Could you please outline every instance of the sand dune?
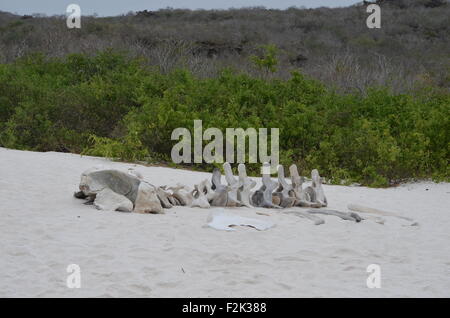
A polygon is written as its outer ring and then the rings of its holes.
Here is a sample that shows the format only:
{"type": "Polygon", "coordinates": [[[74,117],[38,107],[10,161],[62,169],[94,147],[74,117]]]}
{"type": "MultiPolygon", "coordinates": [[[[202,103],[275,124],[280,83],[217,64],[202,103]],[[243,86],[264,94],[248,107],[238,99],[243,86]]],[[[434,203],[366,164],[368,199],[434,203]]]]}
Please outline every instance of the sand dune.
{"type": "Polygon", "coordinates": [[[181,207],[170,209],[163,215],[144,215],[129,213],[98,211],[71,196],[78,186],[80,173],[90,167],[101,164],[112,168],[133,166],[144,175],[145,179],[156,185],[183,183],[191,185],[211,176],[209,174],[161,167],[145,167],[107,161],[103,159],[70,154],[25,152],[0,148],[0,297],[136,297],[371,297],[450,297],[450,183],[418,183],[387,189],[371,189],[363,187],[324,186],[329,202],[329,208],[346,211],[348,204],[353,203],[395,212],[414,219],[420,226],[411,226],[409,221],[387,216],[385,225],[366,220],[360,223],[349,222],[330,216],[322,216],[327,222],[316,227],[310,220],[272,210],[240,208],[229,210],[238,215],[276,222],[276,226],[264,232],[242,227],[232,232],[218,231],[204,226],[210,210],[181,207]],[[67,273],[66,269],[69,264],[78,264],[81,269],[81,289],[71,289],[66,286],[67,273]],[[379,264],[381,268],[381,289],[368,289],[366,267],[371,264],[379,264]],[[255,213],[264,212],[270,216],[255,213]]]}

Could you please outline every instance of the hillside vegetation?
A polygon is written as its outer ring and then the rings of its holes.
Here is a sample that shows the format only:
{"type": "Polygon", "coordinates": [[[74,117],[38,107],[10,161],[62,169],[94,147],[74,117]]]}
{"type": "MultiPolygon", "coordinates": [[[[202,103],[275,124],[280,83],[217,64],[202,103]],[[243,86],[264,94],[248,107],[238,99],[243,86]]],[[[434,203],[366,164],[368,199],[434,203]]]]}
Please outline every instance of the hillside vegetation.
{"type": "Polygon", "coordinates": [[[344,92],[354,91],[363,92],[370,86],[388,86],[395,92],[406,92],[424,83],[449,88],[449,77],[450,27],[448,21],[450,6],[446,0],[378,0],[382,10],[382,29],[368,29],[366,25],[367,14],[365,4],[344,8],[333,8],[273,10],[261,8],[252,8],[221,10],[201,10],[167,9],[156,11],[131,12],[126,15],[106,18],[92,17],[83,17],[81,29],[67,29],[64,16],[44,17],[40,15],[22,17],[0,12],[0,62],[7,63],[33,52],[40,52],[49,57],[63,57],[71,53],[81,53],[92,55],[109,48],[122,51],[133,57],[142,57],[147,65],[157,66],[164,74],[181,67],[189,69],[194,75],[205,78],[217,76],[224,67],[232,67],[250,75],[260,75],[250,61],[250,56],[263,54],[262,45],[272,44],[278,47],[278,64],[272,77],[288,79],[292,70],[298,70],[344,92]]]}
{"type": "MultiPolygon", "coordinates": [[[[297,163],[305,174],[313,168],[317,168],[327,177],[338,183],[342,180],[378,186],[385,186],[404,179],[432,177],[438,180],[449,178],[450,115],[450,94],[433,86],[423,87],[412,94],[394,94],[386,88],[369,89],[366,94],[340,94],[328,89],[321,83],[294,71],[288,80],[258,78],[225,69],[215,78],[198,78],[187,70],[176,70],[167,74],[145,66],[142,61],[130,60],[123,55],[107,51],[92,57],[75,53],[63,59],[49,59],[41,55],[18,59],[14,63],[0,65],[0,146],[41,151],[63,151],[105,156],[131,161],[144,160],[153,163],[170,162],[170,151],[176,141],[171,141],[171,130],[183,126],[193,131],[193,119],[203,119],[203,128],[216,127],[224,130],[228,127],[280,128],[281,164],[297,163]]],[[[251,165],[252,172],[259,172],[257,165],[251,165]]]]}
{"type": "MultiPolygon", "coordinates": [[[[0,147],[42,151],[59,151],[105,156],[122,160],[169,164],[172,145],[171,134],[174,128],[185,127],[192,131],[194,118],[203,120],[203,128],[216,127],[225,132],[225,128],[280,128],[281,163],[288,165],[296,162],[304,175],[314,167],[334,183],[355,182],[373,186],[387,186],[410,178],[432,178],[436,180],[449,180],[450,136],[449,52],[450,48],[448,19],[450,7],[446,1],[432,0],[403,1],[379,0],[382,10],[382,29],[367,29],[365,7],[273,10],[254,8],[215,11],[167,9],[154,12],[146,11],[108,18],[83,17],[81,29],[67,30],[64,17],[20,16],[0,12],[0,147]]],[[[259,165],[252,164],[248,167],[253,174],[259,173],[259,165]]],[[[194,167],[211,171],[212,165],[200,164],[194,167]]]]}

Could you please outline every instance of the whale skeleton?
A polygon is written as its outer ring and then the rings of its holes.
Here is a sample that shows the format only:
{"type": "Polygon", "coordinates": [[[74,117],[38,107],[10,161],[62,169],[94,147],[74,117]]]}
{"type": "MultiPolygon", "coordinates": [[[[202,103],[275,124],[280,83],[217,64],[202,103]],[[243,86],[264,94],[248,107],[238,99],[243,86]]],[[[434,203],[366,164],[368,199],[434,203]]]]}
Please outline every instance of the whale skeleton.
{"type": "MultiPolygon", "coordinates": [[[[172,187],[162,186],[157,187],[145,181],[141,173],[132,169],[125,172],[97,167],[91,168],[81,174],[80,191],[75,193],[75,197],[87,200],[86,204],[93,204],[97,206],[144,213],[163,213],[163,209],[167,209],[176,206],[182,206],[206,208],[215,207],[257,207],[278,209],[295,207],[322,208],[327,206],[327,200],[325,196],[319,172],[315,169],[311,172],[312,185],[303,189],[304,178],[300,176],[296,164],[289,166],[290,182],[286,177],[283,165],[277,165],[278,178],[275,182],[270,176],[270,163],[264,162],[261,179],[262,183],[258,190],[252,191],[256,184],[254,180],[248,177],[245,164],[238,164],[238,177],[234,176],[230,163],[224,162],[223,167],[226,184],[222,184],[222,172],[217,168],[213,169],[211,180],[206,179],[191,187],[181,184],[172,187]]],[[[342,212],[330,210],[318,210],[314,212],[309,211],[286,211],[286,213],[293,213],[310,219],[317,224],[321,224],[321,219],[310,214],[323,214],[334,215],[348,219],[355,218],[342,212]]],[[[368,212],[366,208],[361,212],[368,212]]]]}
{"type": "Polygon", "coordinates": [[[269,163],[264,163],[263,166],[262,180],[262,184],[260,188],[256,191],[255,191],[251,197],[252,205],[256,207],[273,208],[281,208],[280,206],[273,203],[272,192],[278,187],[278,183],[272,180],[270,176],[270,167],[269,163]]]}
{"type": "Polygon", "coordinates": [[[315,191],[313,187],[306,187],[304,190],[303,187],[304,178],[299,175],[297,166],[294,164],[289,167],[292,184],[294,195],[296,199],[295,206],[306,207],[318,208],[322,207],[322,204],[316,201],[316,195],[315,191]]]}
{"type": "Polygon", "coordinates": [[[239,182],[238,199],[244,207],[245,206],[251,208],[252,206],[250,202],[251,190],[252,189],[256,186],[256,182],[248,177],[246,172],[246,168],[244,164],[240,163],[238,167],[239,182]]]}
{"type": "Polygon", "coordinates": [[[240,205],[237,199],[237,193],[235,197],[234,193],[237,189],[239,185],[238,183],[229,184],[228,186],[221,183],[222,174],[218,168],[214,168],[212,176],[212,190],[216,192],[215,197],[211,201],[211,206],[231,207],[235,207],[240,205]],[[231,191],[231,196],[230,194],[231,191]]]}
{"type": "Polygon", "coordinates": [[[295,204],[296,200],[292,184],[288,183],[289,182],[285,179],[284,168],[282,165],[278,165],[277,169],[278,173],[278,182],[279,186],[278,187],[273,194],[273,196],[278,197],[279,201],[278,205],[279,205],[283,208],[289,208],[293,206],[295,204]]]}

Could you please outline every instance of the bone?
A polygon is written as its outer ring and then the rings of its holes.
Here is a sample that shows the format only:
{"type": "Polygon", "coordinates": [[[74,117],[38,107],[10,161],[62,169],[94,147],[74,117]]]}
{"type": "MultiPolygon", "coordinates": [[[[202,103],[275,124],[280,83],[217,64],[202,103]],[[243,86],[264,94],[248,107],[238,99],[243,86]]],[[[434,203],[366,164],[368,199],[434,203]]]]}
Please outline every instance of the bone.
{"type": "Polygon", "coordinates": [[[174,195],[170,195],[169,197],[168,195],[168,200],[173,206],[180,205],[178,201],[172,196],[174,195]]]}
{"type": "Polygon", "coordinates": [[[256,186],[256,182],[247,177],[246,168],[245,164],[239,164],[238,168],[239,178],[239,183],[240,187],[238,191],[238,199],[242,205],[251,208],[252,206],[250,202],[251,189],[255,187],[256,186]]]}
{"type": "Polygon", "coordinates": [[[165,191],[162,187],[158,187],[157,189],[156,187],[156,191],[158,198],[160,201],[163,208],[172,208],[173,206],[169,199],[171,196],[171,194],[165,191]]]}
{"type": "Polygon", "coordinates": [[[203,191],[203,184],[199,185],[201,186],[195,184],[194,189],[191,193],[193,197],[193,200],[190,206],[192,207],[209,208],[210,208],[210,204],[204,192],[203,191]]]}
{"type": "Polygon", "coordinates": [[[354,211],[363,213],[374,214],[385,216],[390,216],[395,217],[409,221],[413,222],[415,221],[411,218],[402,216],[396,213],[392,212],[385,211],[360,205],[353,204],[349,204],[347,209],[354,211]]]}
{"type": "Polygon", "coordinates": [[[362,219],[358,214],[349,212],[343,212],[334,210],[324,209],[311,209],[306,211],[309,213],[314,214],[318,214],[331,215],[339,217],[344,220],[352,221],[357,222],[361,222],[362,219]]]}
{"type": "Polygon", "coordinates": [[[141,213],[164,213],[163,208],[159,199],[156,192],[156,188],[145,182],[141,182],[139,187],[138,192],[135,203],[134,212],[141,213]]]}
{"type": "Polygon", "coordinates": [[[252,218],[243,217],[238,215],[228,213],[223,210],[214,210],[210,212],[207,218],[207,226],[218,230],[233,231],[233,226],[247,226],[255,229],[261,231],[267,230],[275,226],[275,224],[269,221],[252,218]]]}
{"type": "Polygon", "coordinates": [[[322,207],[326,207],[328,204],[327,205],[327,200],[325,196],[322,184],[322,180],[317,169],[313,169],[311,173],[312,181],[312,188],[314,189],[315,193],[315,200],[311,200],[314,202],[320,203],[322,207]]]}
{"type": "Polygon", "coordinates": [[[141,180],[144,180],[144,178],[142,174],[138,171],[133,168],[129,168],[128,171],[129,174],[134,176],[141,180]]]}
{"type": "Polygon", "coordinates": [[[278,165],[277,169],[278,171],[278,181],[279,185],[275,193],[276,197],[277,195],[281,203],[277,203],[283,208],[289,208],[293,206],[295,204],[296,200],[292,185],[287,182],[285,178],[284,168],[282,165],[278,165]]]}
{"type": "Polygon", "coordinates": [[[230,185],[236,184],[239,181],[237,180],[236,180],[233,174],[232,169],[230,163],[226,162],[223,165],[224,173],[226,182],[230,185]]]}
{"type": "Polygon", "coordinates": [[[227,186],[222,184],[221,181],[222,176],[219,169],[215,168],[213,171],[212,180],[212,189],[217,193],[211,203],[212,206],[229,207],[236,207],[242,205],[237,201],[237,190],[240,184],[236,183],[227,186]],[[230,196],[230,192],[235,192],[236,192],[236,195],[233,193],[230,196]]]}
{"type": "Polygon", "coordinates": [[[303,187],[304,178],[299,175],[297,166],[294,164],[289,167],[294,195],[296,199],[295,205],[302,207],[310,207],[317,208],[321,207],[321,204],[317,202],[314,202],[316,197],[314,189],[311,187],[306,187],[304,190],[303,187]]]}
{"type": "Polygon", "coordinates": [[[182,203],[176,198],[172,196],[173,200],[175,201],[175,205],[180,206],[182,206],[182,203]]]}
{"type": "Polygon", "coordinates": [[[131,202],[135,203],[136,198],[141,180],[133,175],[116,170],[100,170],[97,168],[92,168],[82,173],[79,188],[86,196],[94,196],[103,189],[108,188],[118,194],[126,196],[131,202]]]}
{"type": "Polygon", "coordinates": [[[278,183],[272,180],[270,176],[270,166],[267,162],[263,164],[262,185],[259,190],[255,191],[252,197],[252,203],[254,206],[268,208],[280,208],[280,206],[273,204],[272,199],[272,195],[273,191],[278,187],[278,183]]]}
{"type": "Polygon", "coordinates": [[[209,202],[210,202],[215,198],[216,194],[212,189],[212,185],[210,181],[206,179],[205,180],[201,182],[199,186],[199,190],[203,192],[205,195],[208,201],[209,202]]]}
{"type": "Polygon", "coordinates": [[[325,220],[317,216],[311,214],[305,211],[297,210],[287,210],[289,211],[285,211],[282,213],[289,214],[290,214],[305,218],[306,218],[312,221],[316,225],[320,225],[325,223],[325,220]]]}
{"type": "Polygon", "coordinates": [[[301,200],[300,199],[299,206],[303,207],[320,208],[322,207],[322,204],[316,200],[316,193],[313,187],[309,186],[304,189],[303,190],[303,200],[301,200]]]}
{"type": "Polygon", "coordinates": [[[238,196],[239,182],[233,175],[232,169],[230,164],[226,161],[223,165],[225,177],[226,180],[230,189],[228,192],[228,201],[234,202],[236,203],[232,206],[239,206],[241,205],[238,199],[238,196]]]}
{"type": "Polygon", "coordinates": [[[97,209],[101,210],[118,211],[129,212],[133,211],[133,204],[128,198],[123,195],[116,193],[108,188],[106,188],[97,193],[94,203],[94,205],[97,209]]]}
{"type": "Polygon", "coordinates": [[[365,215],[360,217],[364,220],[369,220],[375,222],[379,224],[384,225],[384,224],[386,221],[385,219],[377,216],[369,215],[365,215]]]}
{"type": "Polygon", "coordinates": [[[273,193],[272,196],[272,203],[277,206],[279,206],[280,205],[282,200],[281,195],[280,193],[273,193]]]}
{"type": "Polygon", "coordinates": [[[179,201],[181,206],[189,206],[192,204],[193,198],[192,194],[192,190],[185,186],[180,184],[175,187],[171,187],[167,189],[174,191],[173,192],[173,197],[179,201]]]}
{"type": "Polygon", "coordinates": [[[213,171],[212,176],[212,190],[214,190],[216,194],[216,195],[211,202],[210,202],[212,206],[221,206],[223,207],[227,205],[228,197],[227,189],[226,186],[221,184],[221,177],[222,177],[219,169],[215,168],[213,171]]]}
{"type": "Polygon", "coordinates": [[[76,191],[78,192],[74,192],[74,197],[78,199],[86,199],[88,196],[83,193],[85,192],[81,191],[76,191]]]}

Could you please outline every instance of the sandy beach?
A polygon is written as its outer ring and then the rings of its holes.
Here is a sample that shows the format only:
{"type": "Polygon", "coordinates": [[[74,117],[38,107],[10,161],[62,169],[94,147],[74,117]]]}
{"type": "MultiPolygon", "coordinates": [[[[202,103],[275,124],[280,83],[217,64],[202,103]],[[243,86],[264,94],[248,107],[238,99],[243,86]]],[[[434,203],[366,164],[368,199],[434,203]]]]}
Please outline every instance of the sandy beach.
{"type": "Polygon", "coordinates": [[[109,161],[105,159],[53,152],[41,153],[12,150],[0,147],[0,297],[450,297],[450,183],[419,182],[386,189],[324,185],[330,208],[347,212],[347,204],[359,204],[397,213],[414,219],[420,225],[411,227],[411,222],[393,217],[386,217],[384,226],[368,219],[358,223],[346,221],[332,216],[322,216],[326,222],[317,226],[307,219],[284,214],[277,210],[254,208],[229,208],[230,213],[274,222],[276,227],[263,231],[241,227],[232,232],[214,230],[205,226],[210,209],[175,207],[160,215],[100,211],[73,197],[83,171],[96,165],[124,169],[132,166],[154,185],[194,184],[208,178],[211,174],[160,167],[148,167],[109,161]],[[366,286],[367,266],[377,263],[381,269],[381,289],[371,289],[366,286]],[[81,288],[73,289],[66,287],[67,268],[71,264],[78,264],[81,270],[81,288]]]}

